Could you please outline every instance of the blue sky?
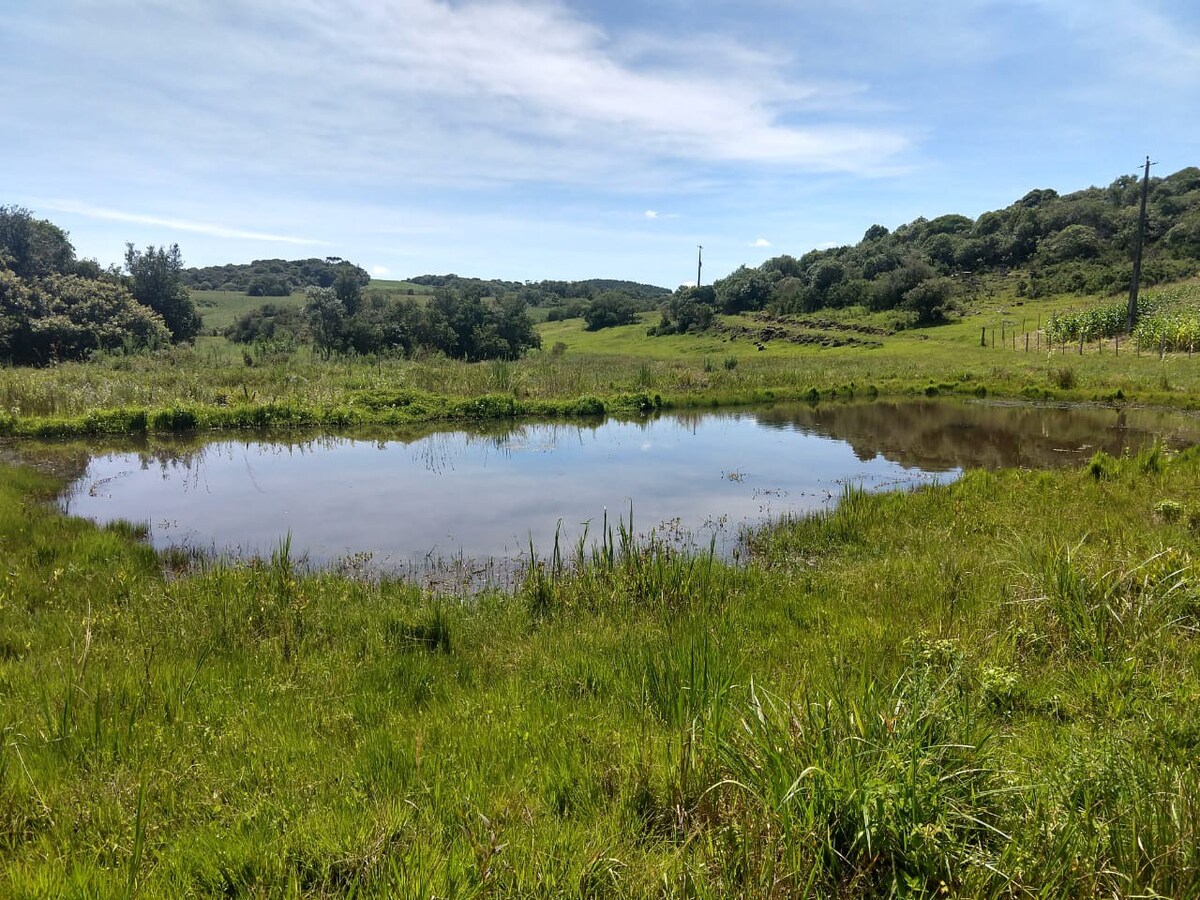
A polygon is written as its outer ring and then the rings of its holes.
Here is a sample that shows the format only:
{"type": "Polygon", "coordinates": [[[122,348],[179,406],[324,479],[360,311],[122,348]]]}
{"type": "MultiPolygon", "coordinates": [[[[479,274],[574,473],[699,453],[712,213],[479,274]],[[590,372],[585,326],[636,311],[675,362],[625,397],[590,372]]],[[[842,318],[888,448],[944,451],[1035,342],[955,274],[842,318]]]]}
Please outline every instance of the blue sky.
{"type": "Polygon", "coordinates": [[[20,204],[68,229],[80,255],[117,262],[126,243],[179,243],[189,266],[267,258],[342,255],[385,277],[445,272],[512,279],[614,277],[674,286],[695,278],[696,245],[705,247],[704,281],[775,255],[857,241],[867,227],[956,211],[970,215],[1006,205],[1036,186],[1068,192],[1133,172],[1148,152],[1163,175],[1200,162],[1200,5],[1191,0],[923,0],[594,2],[390,0],[102,0],[3,0],[0,14],[0,204],[20,204]]]}

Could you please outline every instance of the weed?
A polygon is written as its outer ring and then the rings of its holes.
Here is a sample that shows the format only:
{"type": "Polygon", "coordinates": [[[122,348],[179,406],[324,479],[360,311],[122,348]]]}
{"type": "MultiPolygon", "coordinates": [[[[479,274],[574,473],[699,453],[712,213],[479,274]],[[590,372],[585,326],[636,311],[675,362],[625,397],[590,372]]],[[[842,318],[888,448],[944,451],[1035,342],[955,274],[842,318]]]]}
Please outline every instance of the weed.
{"type": "Polygon", "coordinates": [[[1063,390],[1071,390],[1077,387],[1078,383],[1078,379],[1075,370],[1072,368],[1063,366],[1052,370],[1050,379],[1052,384],[1056,387],[1063,390]]]}
{"type": "Polygon", "coordinates": [[[1154,505],[1154,511],[1159,517],[1163,521],[1169,524],[1173,524],[1181,521],[1184,517],[1186,511],[1186,507],[1178,501],[1170,499],[1164,499],[1154,505]]]}
{"type": "Polygon", "coordinates": [[[1119,461],[1106,452],[1101,450],[1094,453],[1087,466],[1087,472],[1097,481],[1111,480],[1118,476],[1120,469],[1119,461]]]}

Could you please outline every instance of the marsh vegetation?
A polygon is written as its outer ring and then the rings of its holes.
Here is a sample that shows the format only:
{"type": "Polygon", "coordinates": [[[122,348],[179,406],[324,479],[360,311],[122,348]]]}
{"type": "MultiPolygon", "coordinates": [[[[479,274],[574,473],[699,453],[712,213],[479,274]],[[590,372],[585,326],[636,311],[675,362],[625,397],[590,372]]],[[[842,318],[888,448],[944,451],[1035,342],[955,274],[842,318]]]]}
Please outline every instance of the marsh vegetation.
{"type": "Polygon", "coordinates": [[[1198,889],[1198,590],[1194,568],[1200,507],[1200,456],[1151,446],[1139,454],[1058,471],[971,472],[955,483],[881,495],[847,488],[838,507],[759,531],[745,566],[638,540],[615,521],[594,549],[545,548],[516,591],[436,597],[406,582],[298,572],[286,541],[257,565],[216,565],[171,578],[135,528],[66,519],[47,502],[62,485],[27,469],[6,468],[0,484],[0,551],[3,555],[0,795],[4,892],[10,896],[228,894],[711,896],[750,895],[1189,896],[1198,889]]]}

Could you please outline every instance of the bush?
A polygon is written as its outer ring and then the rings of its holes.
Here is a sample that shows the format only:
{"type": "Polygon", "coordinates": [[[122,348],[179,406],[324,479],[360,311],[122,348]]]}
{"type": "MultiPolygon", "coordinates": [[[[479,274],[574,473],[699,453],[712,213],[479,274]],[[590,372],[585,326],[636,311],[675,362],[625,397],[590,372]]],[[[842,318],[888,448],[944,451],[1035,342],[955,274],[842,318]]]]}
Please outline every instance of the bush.
{"type": "Polygon", "coordinates": [[[605,328],[631,324],[637,321],[637,312],[632,302],[617,292],[609,291],[600,295],[587,306],[583,313],[583,317],[586,323],[586,330],[593,331],[605,328]]]}
{"type": "Polygon", "coordinates": [[[0,360],[12,363],[39,365],[61,360],[82,359],[95,351],[157,346],[170,340],[170,334],[161,316],[136,302],[123,286],[106,281],[89,280],[76,276],[52,276],[26,283],[11,272],[0,268],[0,360]]]}
{"type": "Polygon", "coordinates": [[[1077,379],[1074,370],[1069,367],[1062,367],[1053,371],[1051,375],[1051,380],[1054,385],[1063,390],[1069,390],[1077,387],[1077,379]]]}
{"type": "Polygon", "coordinates": [[[304,316],[301,310],[291,307],[284,307],[268,303],[243,315],[225,330],[224,334],[228,339],[237,343],[251,343],[299,338],[306,333],[304,316]]]}

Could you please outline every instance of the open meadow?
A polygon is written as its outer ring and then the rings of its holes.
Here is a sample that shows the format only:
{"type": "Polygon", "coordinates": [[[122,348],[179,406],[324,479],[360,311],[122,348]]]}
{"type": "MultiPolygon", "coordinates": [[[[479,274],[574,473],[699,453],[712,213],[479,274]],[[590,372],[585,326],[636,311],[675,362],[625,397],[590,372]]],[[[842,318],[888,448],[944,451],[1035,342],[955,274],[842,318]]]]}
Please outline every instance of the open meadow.
{"type": "MultiPolygon", "coordinates": [[[[322,357],[306,346],[236,345],[221,337],[201,336],[194,347],[176,347],[149,354],[100,354],[93,361],[40,368],[0,368],[0,435],[120,433],[214,427],[313,426],[344,428],[356,425],[532,415],[565,415],[671,407],[733,405],[781,400],[948,394],[1070,401],[1132,403],[1190,408],[1200,405],[1200,358],[1183,349],[1160,353],[1107,339],[1049,344],[1043,327],[1053,315],[1106,303],[1112,299],[1065,296],[1033,301],[1018,300],[1010,292],[974,301],[967,315],[944,326],[898,329],[888,315],[825,310],[821,315],[780,318],[765,314],[724,317],[720,331],[652,337],[645,332],[657,314],[644,314],[640,323],[588,332],[579,318],[538,325],[543,347],[521,359],[466,363],[439,355],[322,357]]],[[[1190,282],[1181,289],[1188,309],[1200,309],[1200,283],[1190,282]]],[[[204,307],[204,293],[198,293],[206,317],[226,315],[222,307],[204,307]]]]}

